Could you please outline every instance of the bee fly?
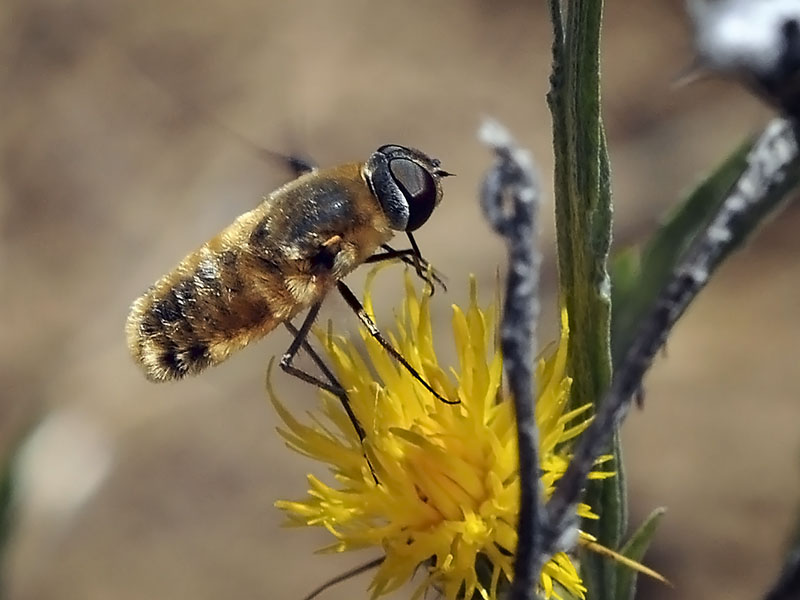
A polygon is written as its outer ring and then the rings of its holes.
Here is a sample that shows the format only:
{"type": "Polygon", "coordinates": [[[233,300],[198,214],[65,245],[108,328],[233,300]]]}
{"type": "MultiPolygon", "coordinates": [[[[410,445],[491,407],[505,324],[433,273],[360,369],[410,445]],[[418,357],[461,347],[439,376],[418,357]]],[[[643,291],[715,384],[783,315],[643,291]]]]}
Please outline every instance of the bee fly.
{"type": "Polygon", "coordinates": [[[299,177],[270,194],[256,208],[244,214],[186,258],[133,303],[126,326],[128,348],[149,379],[159,381],[181,378],[222,362],[235,352],[283,324],[295,337],[279,364],[285,372],[337,395],[363,441],[364,432],[353,413],[343,388],[306,339],[326,294],[335,287],[373,337],[432,394],[445,403],[452,403],[434,390],[380,332],[354,294],[341,279],[361,264],[397,259],[410,264],[433,286],[423,269],[427,266],[411,233],[424,224],[442,198],[441,178],[451,175],[440,168],[440,162],[415,149],[397,145],[383,145],[365,161],[319,170],[297,159],[290,162],[299,177]],[[302,346],[326,378],[327,382],[293,366],[293,359],[302,346]],[[397,230],[406,232],[411,248],[396,250],[387,244],[397,230]],[[306,308],[308,313],[298,329],[290,321],[306,308]]]}

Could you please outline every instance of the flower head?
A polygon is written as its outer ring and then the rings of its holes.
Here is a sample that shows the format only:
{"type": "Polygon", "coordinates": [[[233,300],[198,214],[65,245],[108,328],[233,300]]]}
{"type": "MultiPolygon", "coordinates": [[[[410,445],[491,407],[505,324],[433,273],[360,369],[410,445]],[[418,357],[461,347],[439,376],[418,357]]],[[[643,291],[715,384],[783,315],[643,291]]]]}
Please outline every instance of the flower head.
{"type": "MultiPolygon", "coordinates": [[[[466,311],[454,305],[452,325],[459,366],[447,372],[439,363],[434,348],[428,295],[418,295],[407,277],[406,294],[391,341],[415,369],[444,397],[461,402],[455,406],[439,401],[405,370],[397,364],[365,330],[361,332],[367,356],[344,338],[321,334],[325,350],[366,434],[363,446],[337,398],[323,391],[323,420],[312,413],[309,424],[302,424],[270,393],[285,426],[280,433],[294,450],[330,465],[334,477],[328,484],[309,474],[309,493],[303,500],[278,502],[293,524],[325,527],[335,540],[326,550],[336,552],[378,546],[386,554],[371,583],[372,598],[389,593],[408,581],[422,565],[428,570],[414,597],[421,597],[427,586],[436,586],[448,600],[473,597],[476,592],[486,599],[496,599],[498,588],[511,580],[519,499],[518,457],[514,410],[502,387],[502,358],[495,339],[495,310],[479,308],[475,281],[471,281],[471,299],[466,311]]],[[[560,341],[538,364],[536,417],[540,432],[541,483],[548,497],[569,463],[569,442],[586,428],[588,406],[566,412],[571,382],[565,373],[568,336],[566,313],[562,314],[560,341]]],[[[543,568],[540,587],[544,596],[583,598],[586,590],[569,555],[557,552],[543,568]]],[[[596,518],[587,504],[577,507],[580,517],[596,518]]],[[[372,314],[371,298],[367,290],[364,307],[372,314]]],[[[595,478],[611,475],[597,471],[595,478]]]]}

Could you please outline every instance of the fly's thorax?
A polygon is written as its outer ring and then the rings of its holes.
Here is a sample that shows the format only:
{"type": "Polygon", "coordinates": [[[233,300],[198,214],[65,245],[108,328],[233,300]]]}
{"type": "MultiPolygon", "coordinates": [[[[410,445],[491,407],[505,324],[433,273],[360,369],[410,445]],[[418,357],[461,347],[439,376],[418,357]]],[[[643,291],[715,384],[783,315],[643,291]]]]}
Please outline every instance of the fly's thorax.
{"type": "Polygon", "coordinates": [[[291,263],[286,267],[307,270],[302,261],[308,261],[321,272],[325,270],[337,278],[349,272],[374,252],[380,245],[390,239],[393,233],[381,207],[362,176],[360,163],[350,163],[335,168],[320,170],[301,176],[270,195],[255,212],[259,214],[258,221],[253,223],[248,244],[254,254],[291,263]]]}

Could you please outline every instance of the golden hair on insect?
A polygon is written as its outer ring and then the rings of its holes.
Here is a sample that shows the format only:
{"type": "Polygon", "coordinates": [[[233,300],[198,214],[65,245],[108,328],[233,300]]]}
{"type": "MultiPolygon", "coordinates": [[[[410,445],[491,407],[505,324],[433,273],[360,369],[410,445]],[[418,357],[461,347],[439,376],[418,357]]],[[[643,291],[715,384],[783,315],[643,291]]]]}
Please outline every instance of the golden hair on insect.
{"type": "MultiPolygon", "coordinates": [[[[342,389],[316,356],[311,355],[330,381],[324,382],[290,365],[300,346],[313,353],[305,338],[326,294],[335,286],[374,335],[381,336],[355,297],[340,279],[363,263],[398,259],[415,266],[419,274],[426,265],[411,233],[425,223],[442,198],[441,179],[449,175],[436,160],[417,150],[399,145],[384,145],[366,160],[324,169],[306,168],[303,174],[271,193],[254,209],[246,213],[185,258],[134,302],[126,325],[128,348],[149,379],[163,381],[195,374],[228,358],[231,354],[284,323],[296,337],[280,364],[287,372],[342,395],[342,389]],[[398,230],[407,233],[412,248],[397,251],[387,244],[398,230]],[[289,321],[305,309],[310,312],[298,330],[289,321]]],[[[409,364],[383,340],[385,348],[409,370],[409,364]]],[[[440,398],[426,382],[421,383],[440,398]]]]}

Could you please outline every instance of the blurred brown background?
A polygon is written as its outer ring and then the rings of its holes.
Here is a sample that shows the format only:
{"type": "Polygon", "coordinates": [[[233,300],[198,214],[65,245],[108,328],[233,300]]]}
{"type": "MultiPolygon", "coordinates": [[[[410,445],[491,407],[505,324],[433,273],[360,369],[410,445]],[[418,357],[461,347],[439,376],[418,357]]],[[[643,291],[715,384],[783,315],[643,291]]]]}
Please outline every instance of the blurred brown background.
{"type": "MultiPolygon", "coordinates": [[[[3,575],[13,599],[300,598],[319,582],[375,554],[317,557],[310,553],[328,540],[323,532],[282,530],[274,499],[302,496],[308,463],[286,450],[274,433],[275,416],[262,386],[268,357],[282,353],[290,339],[282,330],[201,377],[173,385],[148,384],[127,355],[122,328],[130,302],[165,270],[287,178],[278,165],[263,163],[232,131],[270,149],[308,154],[324,165],[364,158],[379,145],[393,141],[417,146],[439,157],[459,177],[447,181],[445,201],[417,238],[429,258],[448,275],[451,290],[435,300],[440,334],[448,332],[450,303],[465,300],[467,273],[477,273],[487,299],[504,251],[480,217],[475,192],[490,157],[474,138],[482,116],[496,116],[535,152],[549,194],[551,165],[550,122],[545,103],[551,35],[543,3],[506,0],[429,2],[140,0],[6,0],[0,8],[0,284],[3,320],[0,353],[0,440],[5,449],[33,416],[57,410],[73,427],[33,463],[45,498],[25,513],[3,575]],[[71,481],[108,475],[75,516],[64,518],[71,481]]],[[[670,507],[647,562],[675,582],[675,590],[647,584],[641,598],[757,598],[774,578],[800,499],[800,348],[799,213],[789,209],[726,266],[677,330],[647,382],[647,409],[631,415],[624,428],[633,517],[637,521],[657,505],[670,507]]],[[[675,199],[743,137],[761,126],[770,114],[732,84],[709,82],[674,91],[669,84],[690,59],[690,37],[677,1],[610,2],[604,36],[604,108],[614,172],[617,244],[644,239],[675,199]]],[[[550,203],[544,212],[548,320],[541,328],[551,336],[555,274],[550,203]]],[[[310,388],[276,374],[281,397],[299,407],[315,404],[310,388]]],[[[327,593],[327,598],[365,597],[366,576],[327,593]]],[[[353,327],[354,319],[338,299],[325,308],[340,327],[353,327]]],[[[387,318],[401,269],[395,266],[380,304],[387,318]]],[[[351,278],[358,290],[364,274],[351,278]]]]}

